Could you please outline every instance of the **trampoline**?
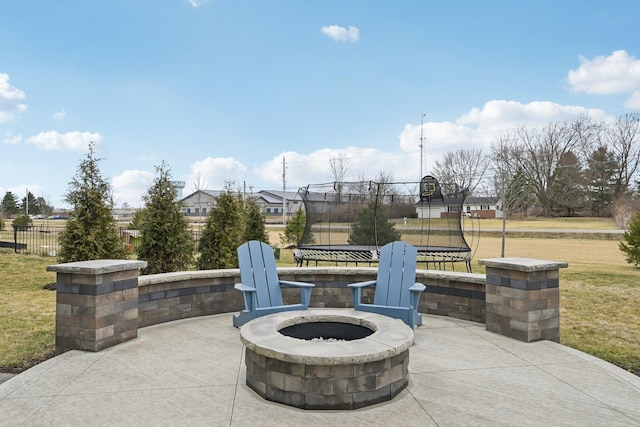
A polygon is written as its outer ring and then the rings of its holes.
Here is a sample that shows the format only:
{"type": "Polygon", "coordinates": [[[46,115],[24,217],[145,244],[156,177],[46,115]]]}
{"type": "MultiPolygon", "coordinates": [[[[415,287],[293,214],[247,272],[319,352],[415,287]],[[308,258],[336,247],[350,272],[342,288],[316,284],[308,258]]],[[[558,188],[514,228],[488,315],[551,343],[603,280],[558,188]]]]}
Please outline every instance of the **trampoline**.
{"type": "MultiPolygon", "coordinates": [[[[455,269],[455,263],[460,263],[471,273],[472,248],[464,237],[463,221],[473,222],[461,210],[468,191],[462,190],[452,194],[443,194],[437,179],[426,175],[420,182],[341,182],[309,185],[299,189],[298,196],[302,201],[306,217],[305,230],[299,242],[293,249],[294,258],[298,266],[323,263],[337,265],[360,264],[371,265],[377,262],[380,248],[391,241],[402,240],[414,245],[418,251],[418,262],[423,264],[425,268],[442,270],[455,269]]],[[[474,227],[466,232],[475,238],[474,227]]]]}

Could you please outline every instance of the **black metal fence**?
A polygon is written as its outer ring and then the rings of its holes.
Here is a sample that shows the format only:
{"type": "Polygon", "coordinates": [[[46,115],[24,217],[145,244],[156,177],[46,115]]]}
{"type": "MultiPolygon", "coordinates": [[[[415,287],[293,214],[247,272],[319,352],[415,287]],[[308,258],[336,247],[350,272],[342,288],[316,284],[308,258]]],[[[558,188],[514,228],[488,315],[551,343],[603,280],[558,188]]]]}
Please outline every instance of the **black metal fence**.
{"type": "MultiPolygon", "coordinates": [[[[17,253],[28,254],[32,254],[56,257],[59,251],[59,238],[60,234],[66,227],[57,225],[40,224],[31,226],[20,226],[6,227],[0,231],[0,248],[9,248],[13,250],[17,253]]],[[[141,232],[136,229],[131,229],[123,227],[119,227],[117,231],[128,253],[135,253],[141,241],[141,232]]],[[[197,244],[201,235],[201,230],[197,229],[192,229],[192,235],[197,244]]]]}

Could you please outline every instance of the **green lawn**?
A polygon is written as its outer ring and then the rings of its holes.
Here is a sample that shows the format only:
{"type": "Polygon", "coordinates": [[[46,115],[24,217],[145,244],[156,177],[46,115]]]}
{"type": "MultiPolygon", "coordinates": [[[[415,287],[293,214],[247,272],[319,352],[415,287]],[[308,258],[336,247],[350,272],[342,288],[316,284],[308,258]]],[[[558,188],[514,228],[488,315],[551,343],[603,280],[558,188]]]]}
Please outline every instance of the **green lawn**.
{"type": "Polygon", "coordinates": [[[55,258],[14,254],[12,250],[0,249],[0,372],[18,372],[50,356],[54,350],[55,330],[55,292],[43,289],[44,285],[55,282],[55,273],[46,273],[46,266],[57,262],[55,258]]]}

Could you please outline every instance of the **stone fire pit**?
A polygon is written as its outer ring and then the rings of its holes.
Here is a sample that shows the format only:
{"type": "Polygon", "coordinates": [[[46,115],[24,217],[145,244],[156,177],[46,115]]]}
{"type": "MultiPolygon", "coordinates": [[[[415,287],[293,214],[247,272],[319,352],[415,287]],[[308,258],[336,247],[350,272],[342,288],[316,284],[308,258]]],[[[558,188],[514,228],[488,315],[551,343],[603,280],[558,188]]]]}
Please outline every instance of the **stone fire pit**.
{"type": "Polygon", "coordinates": [[[246,348],[246,384],[265,399],[304,409],[355,409],[393,399],[408,384],[409,347],[413,344],[414,332],[400,320],[372,313],[358,312],[352,309],[313,309],[306,311],[295,311],[279,313],[255,319],[241,327],[241,339],[246,348]]]}

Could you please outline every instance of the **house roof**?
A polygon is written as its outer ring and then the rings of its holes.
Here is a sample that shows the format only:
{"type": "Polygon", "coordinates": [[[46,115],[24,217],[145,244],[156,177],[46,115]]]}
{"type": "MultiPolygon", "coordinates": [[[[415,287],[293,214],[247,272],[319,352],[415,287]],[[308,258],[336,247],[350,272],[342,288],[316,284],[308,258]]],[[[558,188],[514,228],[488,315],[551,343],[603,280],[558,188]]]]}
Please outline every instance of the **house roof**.
{"type": "Polygon", "coordinates": [[[266,202],[271,203],[282,203],[283,193],[287,200],[293,200],[297,198],[297,192],[285,191],[286,192],[274,190],[260,190],[255,194],[263,198],[266,202]]]}
{"type": "Polygon", "coordinates": [[[465,199],[464,205],[494,205],[498,203],[499,202],[499,198],[495,197],[472,197],[470,196],[465,199]]]}
{"type": "Polygon", "coordinates": [[[214,198],[219,196],[224,193],[224,191],[212,190],[198,190],[180,199],[180,202],[182,202],[197,195],[199,191],[200,192],[203,193],[210,197],[214,198]]]}

